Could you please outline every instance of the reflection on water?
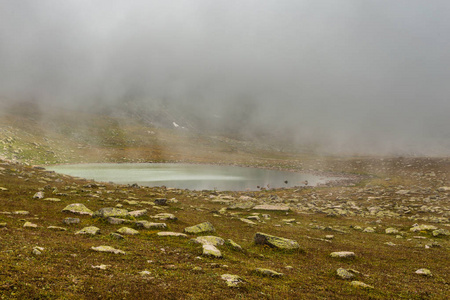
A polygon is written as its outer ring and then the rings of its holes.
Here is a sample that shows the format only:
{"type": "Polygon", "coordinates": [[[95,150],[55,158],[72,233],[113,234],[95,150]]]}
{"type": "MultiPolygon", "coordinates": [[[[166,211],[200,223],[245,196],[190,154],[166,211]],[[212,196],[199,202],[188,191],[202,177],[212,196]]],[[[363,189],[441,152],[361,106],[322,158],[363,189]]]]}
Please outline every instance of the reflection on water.
{"type": "Polygon", "coordinates": [[[191,164],[138,163],[116,164],[112,163],[110,164],[85,164],[65,165],[48,167],[47,169],[55,171],[59,173],[106,182],[112,182],[122,184],[131,184],[135,183],[145,186],[163,186],[183,189],[200,190],[242,191],[247,190],[257,190],[262,187],[278,188],[285,187],[304,186],[306,182],[311,186],[337,179],[334,177],[321,177],[309,174],[261,169],[230,166],[201,165],[191,164]]]}

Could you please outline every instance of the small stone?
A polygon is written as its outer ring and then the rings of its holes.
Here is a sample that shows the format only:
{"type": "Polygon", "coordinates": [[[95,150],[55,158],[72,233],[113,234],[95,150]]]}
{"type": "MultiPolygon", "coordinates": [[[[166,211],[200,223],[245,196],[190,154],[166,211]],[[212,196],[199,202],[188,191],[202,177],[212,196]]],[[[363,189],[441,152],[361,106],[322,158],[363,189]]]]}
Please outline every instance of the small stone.
{"type": "Polygon", "coordinates": [[[343,268],[338,268],[336,271],[338,277],[339,277],[346,280],[349,279],[353,278],[355,275],[347,270],[343,268]]]}
{"type": "Polygon", "coordinates": [[[221,279],[226,281],[228,287],[238,287],[245,282],[244,281],[241,277],[240,277],[237,275],[227,274],[223,274],[222,276],[221,274],[221,279]]]}
{"type": "Polygon", "coordinates": [[[135,223],[136,227],[141,228],[158,230],[159,229],[165,230],[167,227],[166,223],[154,223],[150,222],[143,220],[145,221],[136,221],[135,223]]]}
{"type": "Polygon", "coordinates": [[[241,221],[250,225],[255,225],[258,224],[246,218],[240,218],[241,221]]]}
{"type": "Polygon", "coordinates": [[[127,254],[124,251],[116,249],[112,247],[108,246],[99,246],[97,247],[91,247],[92,250],[99,252],[105,252],[117,254],[127,254]]]}
{"type": "Polygon", "coordinates": [[[432,276],[432,274],[430,270],[425,268],[422,268],[415,271],[415,273],[419,275],[426,276],[432,276]]]}
{"type": "Polygon", "coordinates": [[[128,235],[135,235],[139,234],[139,231],[136,230],[128,227],[123,227],[117,230],[117,232],[121,234],[128,235]]]}
{"type": "Polygon", "coordinates": [[[176,218],[175,215],[168,213],[160,213],[158,214],[150,217],[152,218],[162,220],[177,220],[177,216],[176,218]]]}
{"type": "Polygon", "coordinates": [[[47,228],[52,230],[59,231],[66,231],[67,229],[63,227],[55,226],[48,226],[47,228]]]}
{"type": "Polygon", "coordinates": [[[68,224],[76,224],[80,223],[80,219],[78,218],[72,218],[68,217],[70,218],[65,218],[63,221],[63,223],[68,224]]]}
{"type": "Polygon", "coordinates": [[[33,195],[33,199],[43,199],[44,197],[44,192],[40,191],[38,192],[37,192],[33,195]]]}
{"type": "Polygon", "coordinates": [[[299,245],[296,241],[280,237],[270,235],[263,233],[259,232],[255,234],[254,239],[255,244],[263,245],[267,245],[273,248],[289,250],[293,250],[298,249],[301,247],[299,245]]]}
{"type": "Polygon", "coordinates": [[[374,289],[374,287],[370,285],[364,283],[360,281],[352,281],[350,284],[355,287],[367,289],[374,289]]]}
{"type": "Polygon", "coordinates": [[[45,198],[42,200],[46,201],[53,202],[61,202],[61,199],[57,198],[45,198]]]}
{"type": "Polygon", "coordinates": [[[15,211],[12,213],[19,215],[28,215],[29,213],[30,212],[26,211],[18,210],[20,211],[15,211]]]}
{"type": "Polygon", "coordinates": [[[178,237],[182,237],[187,238],[187,235],[183,233],[176,232],[172,232],[165,231],[161,232],[156,233],[158,234],[156,235],[161,236],[167,237],[165,236],[178,237]]]}
{"type": "Polygon", "coordinates": [[[0,228],[7,227],[7,223],[3,222],[0,223],[0,228]]]}
{"type": "Polygon", "coordinates": [[[105,270],[111,266],[112,265],[108,265],[103,264],[99,265],[96,266],[92,265],[91,266],[92,268],[97,269],[105,270]]]}
{"type": "Polygon", "coordinates": [[[429,231],[433,231],[438,229],[438,228],[432,225],[417,225],[410,228],[411,233],[412,232],[429,231]]]}
{"type": "Polygon", "coordinates": [[[215,258],[222,258],[222,255],[219,249],[218,249],[214,246],[210,244],[203,244],[203,251],[202,255],[205,256],[207,256],[215,258]]]}
{"type": "Polygon", "coordinates": [[[138,210],[129,212],[129,213],[131,216],[136,218],[139,217],[146,215],[148,211],[146,210],[148,209],[143,209],[145,210],[138,210]]]}
{"type": "Polygon", "coordinates": [[[243,248],[238,244],[232,240],[230,239],[229,238],[226,242],[226,244],[233,248],[234,250],[239,251],[243,251],[243,248]]]}
{"type": "Polygon", "coordinates": [[[277,272],[269,269],[261,268],[256,268],[254,271],[257,275],[269,277],[281,277],[285,275],[282,273],[277,272]]]}
{"type": "Polygon", "coordinates": [[[386,228],[385,233],[388,234],[397,234],[400,232],[396,229],[391,227],[390,228],[386,228]]]}
{"type": "Polygon", "coordinates": [[[190,227],[186,227],[184,230],[185,233],[194,234],[204,233],[209,232],[214,232],[215,230],[213,226],[210,222],[204,222],[190,227]]]}
{"type": "Polygon", "coordinates": [[[62,210],[62,212],[69,213],[71,213],[83,215],[91,215],[94,213],[83,204],[79,203],[75,203],[67,206],[62,210]]]}
{"type": "Polygon", "coordinates": [[[93,235],[100,234],[100,229],[94,226],[87,226],[89,227],[84,227],[84,228],[76,232],[75,235],[93,235]]]}
{"type": "Polygon", "coordinates": [[[277,205],[258,205],[251,208],[254,210],[272,211],[284,211],[286,212],[290,210],[291,209],[287,206],[277,205]]]}
{"type": "Polygon", "coordinates": [[[107,221],[109,224],[117,225],[125,223],[127,220],[125,219],[113,217],[109,217],[108,216],[107,221]]]}
{"type": "Polygon", "coordinates": [[[117,240],[123,240],[124,238],[124,236],[118,233],[110,233],[110,237],[117,240]]]}
{"type": "Polygon", "coordinates": [[[438,230],[434,230],[432,233],[434,237],[446,236],[450,236],[450,231],[443,229],[436,229],[438,230]]]}
{"type": "Polygon", "coordinates": [[[375,231],[376,230],[372,227],[368,227],[364,229],[363,232],[370,233],[374,233],[375,231]]]}
{"type": "Polygon", "coordinates": [[[92,216],[94,217],[98,217],[106,219],[110,217],[122,218],[126,218],[130,217],[130,216],[129,212],[125,209],[123,209],[112,207],[105,207],[107,208],[102,208],[96,211],[92,216]]]}
{"type": "Polygon", "coordinates": [[[330,255],[331,257],[336,258],[353,258],[355,257],[355,253],[353,252],[346,251],[343,251],[339,252],[332,252],[330,255]]]}
{"type": "Polygon", "coordinates": [[[37,246],[33,247],[32,253],[35,255],[41,255],[44,250],[44,248],[42,247],[37,246]]]}
{"type": "Polygon", "coordinates": [[[155,205],[163,206],[167,205],[167,199],[165,198],[156,198],[154,201],[155,205]]]}
{"type": "Polygon", "coordinates": [[[216,236],[202,236],[191,240],[196,243],[198,243],[203,245],[207,245],[220,246],[224,244],[225,243],[224,239],[221,238],[216,236]]]}
{"type": "Polygon", "coordinates": [[[330,240],[334,239],[334,235],[327,235],[326,234],[325,239],[330,240]]]}
{"type": "Polygon", "coordinates": [[[142,276],[147,276],[151,275],[151,272],[147,270],[145,270],[138,273],[142,276]]]}
{"type": "Polygon", "coordinates": [[[26,222],[23,226],[25,228],[36,228],[39,226],[35,224],[30,222],[26,222]]]}

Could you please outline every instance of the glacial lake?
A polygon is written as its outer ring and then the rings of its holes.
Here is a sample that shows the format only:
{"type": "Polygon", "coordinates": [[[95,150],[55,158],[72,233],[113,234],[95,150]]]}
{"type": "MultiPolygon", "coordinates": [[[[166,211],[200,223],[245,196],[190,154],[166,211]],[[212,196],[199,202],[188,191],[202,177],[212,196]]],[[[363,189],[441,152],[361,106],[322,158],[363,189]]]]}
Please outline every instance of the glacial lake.
{"type": "Polygon", "coordinates": [[[337,177],[330,177],[320,176],[304,173],[300,173],[253,168],[230,166],[204,165],[192,164],[155,163],[100,163],[96,164],[79,164],[50,166],[45,169],[63,174],[104,182],[112,182],[120,184],[135,184],[152,187],[159,186],[165,186],[169,188],[174,188],[194,190],[242,191],[250,190],[251,191],[259,190],[258,186],[268,188],[276,188],[300,186],[305,186],[306,180],[308,186],[314,186],[334,180],[341,179],[337,177]]]}

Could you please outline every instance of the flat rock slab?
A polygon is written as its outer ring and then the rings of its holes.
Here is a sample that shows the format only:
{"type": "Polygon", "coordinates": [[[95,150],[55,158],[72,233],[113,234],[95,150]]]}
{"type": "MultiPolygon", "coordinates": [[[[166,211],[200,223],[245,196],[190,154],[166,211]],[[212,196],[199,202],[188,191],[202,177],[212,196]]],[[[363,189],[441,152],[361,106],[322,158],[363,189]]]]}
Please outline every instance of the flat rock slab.
{"type": "Polygon", "coordinates": [[[124,251],[117,249],[114,248],[109,246],[99,246],[97,247],[91,247],[92,250],[99,252],[104,252],[116,254],[127,254],[124,251]]]}
{"type": "Polygon", "coordinates": [[[268,277],[281,277],[285,275],[282,273],[277,272],[269,269],[261,268],[257,268],[253,271],[258,275],[268,277]]]}
{"type": "Polygon", "coordinates": [[[227,274],[223,274],[222,276],[221,274],[221,279],[226,281],[227,286],[232,287],[239,287],[242,283],[243,285],[244,281],[241,277],[237,275],[227,274]]]}
{"type": "Polygon", "coordinates": [[[55,226],[48,226],[47,228],[52,230],[59,231],[66,231],[67,229],[63,227],[55,226]]]}
{"type": "Polygon", "coordinates": [[[186,227],[184,230],[185,233],[194,234],[204,233],[209,232],[214,232],[215,230],[213,226],[210,222],[204,222],[190,227],[186,227]]]}
{"type": "Polygon", "coordinates": [[[70,213],[82,215],[90,215],[90,216],[94,213],[83,204],[79,203],[75,203],[73,204],[67,205],[61,212],[70,213]]]}
{"type": "Polygon", "coordinates": [[[136,221],[135,223],[136,227],[141,228],[159,230],[159,229],[163,230],[167,229],[167,224],[165,223],[155,223],[147,221],[143,220],[145,221],[136,221]]]}
{"type": "Polygon", "coordinates": [[[160,236],[165,236],[178,237],[182,237],[187,238],[187,235],[183,233],[176,232],[172,232],[165,231],[161,232],[158,232],[157,235],[160,236]]]}
{"type": "Polygon", "coordinates": [[[105,207],[107,208],[102,208],[95,212],[92,216],[95,217],[99,217],[104,218],[106,219],[110,217],[121,218],[125,218],[130,217],[128,210],[124,209],[117,208],[113,207],[105,207]]]}
{"type": "Polygon", "coordinates": [[[36,228],[39,226],[35,224],[30,222],[26,222],[23,226],[25,228],[36,228]]]}
{"type": "Polygon", "coordinates": [[[330,255],[331,257],[336,258],[353,258],[355,257],[355,253],[354,252],[346,251],[343,251],[339,252],[332,252],[330,255]]]}
{"type": "Polygon", "coordinates": [[[97,227],[93,226],[89,226],[80,230],[75,233],[77,235],[93,235],[100,234],[100,229],[97,227]]]}
{"type": "Polygon", "coordinates": [[[63,221],[64,224],[76,224],[80,223],[80,219],[78,218],[65,218],[63,221]]]}
{"type": "Polygon", "coordinates": [[[421,268],[423,269],[419,269],[415,271],[416,274],[424,276],[432,276],[432,274],[430,270],[425,268],[421,268]]]}
{"type": "Polygon", "coordinates": [[[288,250],[292,250],[299,249],[300,247],[298,243],[296,241],[280,237],[270,235],[263,233],[259,232],[255,234],[254,239],[255,244],[263,245],[267,245],[273,248],[288,250]]]}
{"type": "Polygon", "coordinates": [[[123,227],[119,229],[118,228],[117,232],[124,235],[135,235],[139,234],[139,231],[136,230],[128,227],[123,227]]]}
{"type": "Polygon", "coordinates": [[[279,205],[257,205],[252,208],[252,210],[256,210],[273,211],[285,211],[285,212],[290,210],[291,209],[287,206],[279,205]]]}
{"type": "Polygon", "coordinates": [[[225,241],[221,238],[216,236],[203,236],[192,239],[192,241],[199,244],[206,245],[220,246],[224,245],[225,241]]]}
{"type": "Polygon", "coordinates": [[[222,258],[222,255],[219,249],[217,249],[214,245],[208,244],[203,244],[203,252],[202,254],[203,256],[207,256],[215,258],[222,258]]]}
{"type": "Polygon", "coordinates": [[[160,213],[158,214],[150,217],[152,218],[162,220],[177,220],[177,217],[175,215],[168,213],[160,213]]]}

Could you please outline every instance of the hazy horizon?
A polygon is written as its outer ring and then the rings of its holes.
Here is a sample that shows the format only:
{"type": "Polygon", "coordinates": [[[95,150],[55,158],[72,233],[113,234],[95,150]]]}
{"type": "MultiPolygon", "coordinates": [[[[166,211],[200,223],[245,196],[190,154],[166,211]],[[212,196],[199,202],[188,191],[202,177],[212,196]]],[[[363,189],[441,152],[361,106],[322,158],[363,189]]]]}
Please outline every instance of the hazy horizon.
{"type": "Polygon", "coordinates": [[[57,104],[66,107],[80,107],[94,104],[107,106],[135,99],[150,106],[153,101],[166,101],[172,105],[182,107],[218,126],[233,124],[250,137],[255,131],[265,131],[294,144],[316,144],[329,152],[341,153],[450,155],[450,86],[447,82],[450,74],[450,22],[448,1],[326,1],[32,1],[0,1],[0,98],[7,102],[31,99],[45,105],[57,104]]]}

